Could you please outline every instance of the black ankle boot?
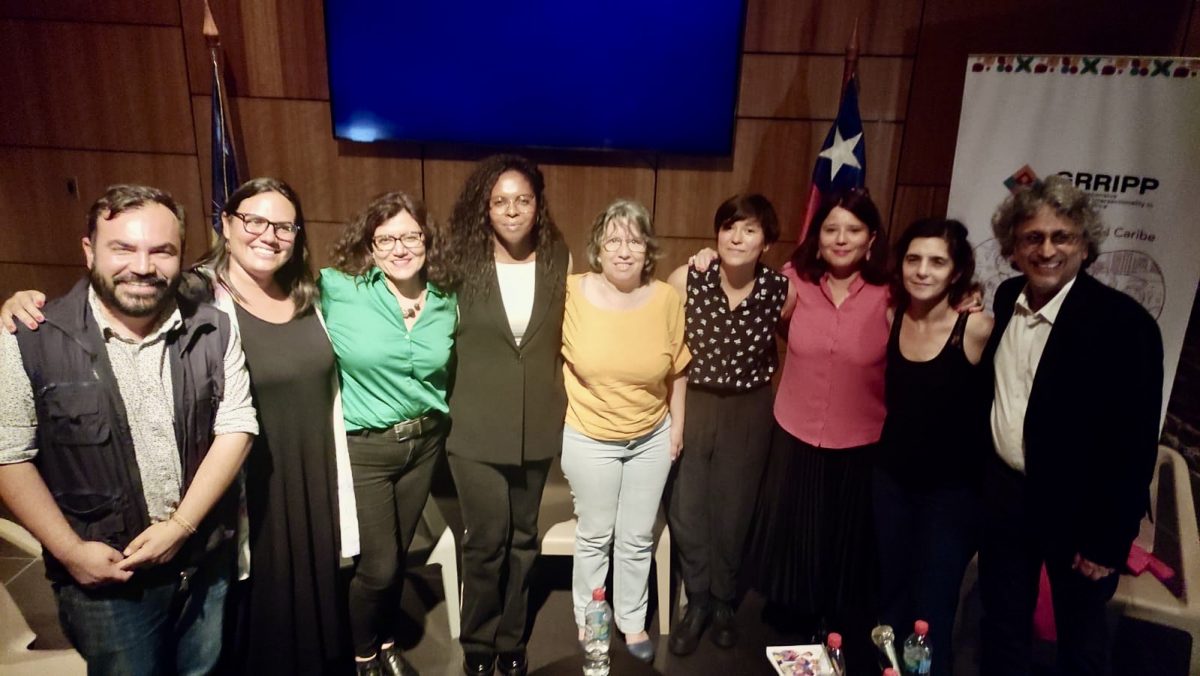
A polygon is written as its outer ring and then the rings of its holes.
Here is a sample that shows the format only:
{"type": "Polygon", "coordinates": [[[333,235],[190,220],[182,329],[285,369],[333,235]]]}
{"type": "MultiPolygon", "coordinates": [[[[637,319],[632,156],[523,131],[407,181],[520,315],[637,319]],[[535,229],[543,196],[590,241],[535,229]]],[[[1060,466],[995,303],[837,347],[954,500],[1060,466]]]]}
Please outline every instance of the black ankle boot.
{"type": "Polygon", "coordinates": [[[713,643],[722,648],[728,649],[736,645],[738,636],[734,611],[731,604],[723,601],[716,601],[712,619],[712,631],[709,636],[713,643]]]}
{"type": "Polygon", "coordinates": [[[699,640],[711,618],[711,606],[706,603],[700,604],[692,602],[688,606],[684,617],[672,630],[668,642],[668,646],[671,653],[678,656],[683,656],[691,654],[697,649],[699,640]]]}
{"type": "Polygon", "coordinates": [[[382,666],[377,656],[367,661],[355,661],[356,671],[356,676],[383,676],[382,666]]]}
{"type": "Polygon", "coordinates": [[[419,672],[407,661],[400,650],[394,645],[388,648],[384,648],[380,650],[379,658],[384,676],[419,676],[419,672]]]}

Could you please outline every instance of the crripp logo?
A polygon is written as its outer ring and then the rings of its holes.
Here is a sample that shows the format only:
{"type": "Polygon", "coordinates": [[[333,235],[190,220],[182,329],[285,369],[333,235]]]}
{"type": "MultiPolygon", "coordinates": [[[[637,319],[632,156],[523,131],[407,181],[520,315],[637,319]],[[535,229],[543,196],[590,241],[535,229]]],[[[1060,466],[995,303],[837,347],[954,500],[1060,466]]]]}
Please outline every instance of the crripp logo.
{"type": "Polygon", "coordinates": [[[1160,184],[1159,180],[1153,177],[1078,171],[1059,171],[1058,174],[1072,180],[1075,186],[1085,191],[1102,193],[1123,194],[1136,191],[1137,195],[1144,195],[1146,192],[1156,190],[1160,184]]]}
{"type": "Polygon", "coordinates": [[[1015,192],[1020,188],[1033,184],[1038,180],[1038,176],[1027,163],[1005,180],[1004,184],[1010,192],[1015,192]]]}

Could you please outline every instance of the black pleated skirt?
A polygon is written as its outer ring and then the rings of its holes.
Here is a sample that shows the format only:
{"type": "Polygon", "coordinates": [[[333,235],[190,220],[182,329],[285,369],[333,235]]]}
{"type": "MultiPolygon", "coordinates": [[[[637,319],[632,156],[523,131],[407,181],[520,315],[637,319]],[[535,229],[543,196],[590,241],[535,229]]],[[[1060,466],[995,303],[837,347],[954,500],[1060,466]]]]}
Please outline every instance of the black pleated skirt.
{"type": "Polygon", "coordinates": [[[835,450],[816,448],[794,437],[776,424],[773,430],[771,450],[751,532],[748,558],[754,579],[750,581],[773,605],[783,607],[797,621],[841,632],[856,643],[867,642],[876,617],[877,562],[872,513],[872,475],[877,445],[835,450]]]}

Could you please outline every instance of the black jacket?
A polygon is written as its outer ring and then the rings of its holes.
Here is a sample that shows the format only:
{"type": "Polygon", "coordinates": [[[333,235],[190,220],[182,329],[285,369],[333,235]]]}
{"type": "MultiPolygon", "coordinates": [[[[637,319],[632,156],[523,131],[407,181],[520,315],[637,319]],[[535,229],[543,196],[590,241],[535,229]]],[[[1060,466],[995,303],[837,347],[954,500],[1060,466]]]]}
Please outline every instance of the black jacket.
{"type": "Polygon", "coordinates": [[[535,265],[535,295],[529,323],[520,346],[516,344],[507,319],[494,266],[485,294],[459,293],[460,320],[456,341],[456,372],[449,400],[452,422],[446,445],[448,453],[473,460],[501,465],[519,465],[525,462],[552,458],[560,452],[566,405],[562,355],[562,325],[565,301],[565,281],[569,256],[568,248],[560,242],[553,249],[549,261],[538,260],[535,265]]]}
{"type": "MultiPolygon", "coordinates": [[[[68,294],[49,303],[43,311],[46,321],[39,331],[21,330],[16,337],[33,392],[37,417],[35,466],[73,530],[83,539],[103,542],[119,550],[150,525],[127,414],[100,331],[88,303],[88,280],[82,280],[68,294]]],[[[182,491],[186,492],[213,440],[213,421],[224,390],[224,355],[230,334],[229,318],[212,306],[193,304],[179,300],[183,324],[166,337],[167,357],[171,365],[175,412],[175,432],[183,473],[182,491]]],[[[185,565],[221,543],[236,523],[236,493],[228,490],[174,560],[185,565]]],[[[47,576],[56,581],[71,582],[66,569],[46,552],[47,576]]]]}
{"type": "MultiPolygon", "coordinates": [[[[1024,420],[1026,475],[1031,514],[1038,520],[1044,540],[1070,555],[1076,552],[1096,563],[1121,570],[1148,504],[1148,488],[1156,461],[1162,401],[1163,345],[1157,322],[1135,300],[1081,272],[1064,300],[1039,363],[1024,420]]],[[[984,354],[992,377],[996,350],[1013,314],[1015,302],[1026,282],[1024,276],[1005,281],[997,290],[994,307],[996,323],[984,354]]]]}

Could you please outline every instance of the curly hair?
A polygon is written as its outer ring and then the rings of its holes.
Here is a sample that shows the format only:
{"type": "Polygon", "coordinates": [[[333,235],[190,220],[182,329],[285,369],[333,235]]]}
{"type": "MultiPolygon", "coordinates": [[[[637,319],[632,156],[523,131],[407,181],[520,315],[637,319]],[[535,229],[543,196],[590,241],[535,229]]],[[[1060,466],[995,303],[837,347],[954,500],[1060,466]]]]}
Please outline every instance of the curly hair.
{"type": "MultiPolygon", "coordinates": [[[[258,194],[274,192],[288,200],[295,210],[295,223],[298,228],[290,257],[274,274],[275,280],[292,301],[294,306],[294,317],[300,317],[311,308],[320,296],[310,261],[303,211],[298,194],[284,181],[268,177],[261,177],[243,183],[227,200],[222,210],[227,222],[231,220],[243,201],[258,194]]],[[[230,253],[226,231],[217,234],[212,248],[196,263],[196,267],[209,268],[219,283],[237,299],[243,299],[230,281],[229,270],[230,253]]]]}
{"type": "Polygon", "coordinates": [[[657,262],[663,254],[660,244],[654,234],[650,215],[647,209],[636,201],[625,199],[618,199],[613,202],[593,221],[587,245],[587,259],[592,272],[601,272],[600,254],[602,245],[610,225],[616,223],[635,227],[646,243],[645,262],[641,275],[641,283],[645,284],[653,277],[657,262]]]}
{"type": "Polygon", "coordinates": [[[375,264],[373,253],[373,237],[376,229],[395,216],[406,212],[417,222],[425,239],[426,261],[421,273],[424,279],[445,289],[444,245],[435,224],[420,199],[401,191],[391,191],[376,197],[346,225],[332,250],[333,268],[353,277],[364,276],[375,264]]]}
{"type": "Polygon", "coordinates": [[[791,262],[797,274],[817,284],[827,270],[827,264],[820,256],[820,241],[821,227],[835,207],[848,211],[865,224],[870,234],[875,238],[861,267],[860,273],[865,282],[878,285],[887,284],[887,238],[878,209],[865,188],[855,188],[831,193],[822,199],[802,241],[792,254],[791,262]]]}
{"type": "Polygon", "coordinates": [[[949,257],[953,265],[953,277],[948,287],[948,299],[951,306],[958,306],[974,287],[973,279],[975,270],[975,262],[966,227],[959,221],[951,219],[926,218],[915,221],[904,231],[894,247],[894,269],[891,281],[891,297],[895,306],[904,307],[909,303],[910,296],[903,283],[903,261],[913,240],[920,238],[937,238],[943,240],[946,244],[949,257]]]}
{"type": "Polygon", "coordinates": [[[482,296],[489,292],[494,258],[494,230],[491,218],[490,199],[492,190],[500,176],[508,171],[517,171],[528,180],[533,189],[536,205],[536,211],[531,235],[534,239],[537,264],[549,278],[550,287],[560,286],[565,280],[557,279],[552,267],[552,247],[563,240],[562,234],[553,221],[544,191],[544,177],[537,165],[524,157],[513,155],[496,155],[481,160],[468,178],[454,206],[449,224],[445,259],[446,281],[450,288],[482,296]]]}
{"type": "Polygon", "coordinates": [[[992,218],[992,228],[1004,257],[1011,257],[1015,249],[1017,228],[1023,223],[1033,219],[1042,208],[1048,208],[1056,215],[1078,226],[1082,231],[1087,247],[1087,254],[1082,266],[1086,269],[1097,257],[1100,246],[1107,235],[1097,212],[1091,203],[1086,193],[1074,186],[1070,179],[1060,175],[1053,175],[1016,190],[1003,201],[992,218]]]}

